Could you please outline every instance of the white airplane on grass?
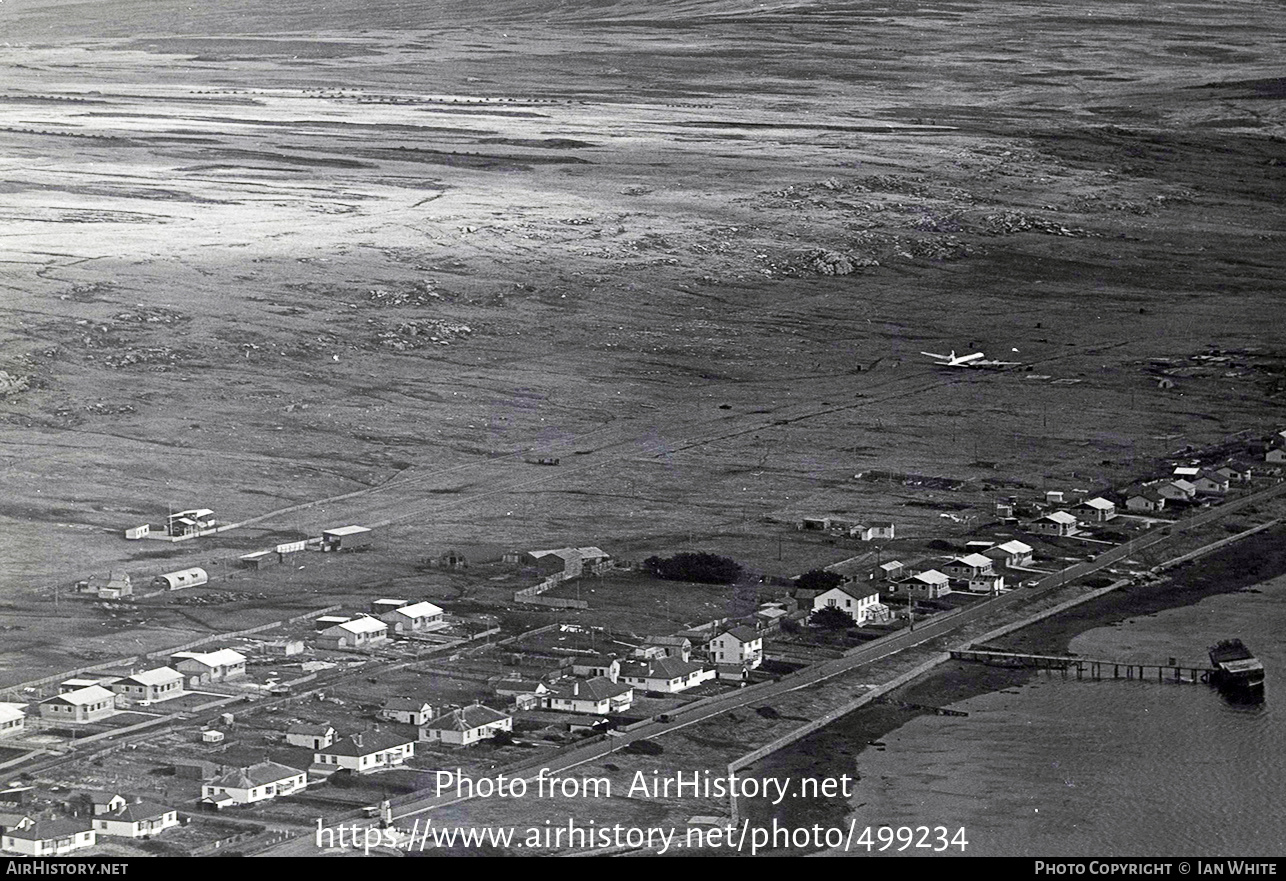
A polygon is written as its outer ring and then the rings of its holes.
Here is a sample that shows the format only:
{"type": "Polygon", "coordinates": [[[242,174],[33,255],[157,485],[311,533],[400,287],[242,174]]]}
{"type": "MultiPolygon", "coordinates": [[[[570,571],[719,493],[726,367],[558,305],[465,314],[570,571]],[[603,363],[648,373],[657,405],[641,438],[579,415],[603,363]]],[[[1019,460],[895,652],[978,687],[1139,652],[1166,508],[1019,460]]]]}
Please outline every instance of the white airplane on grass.
{"type": "Polygon", "coordinates": [[[921,352],[921,354],[938,360],[934,363],[938,366],[951,367],[964,367],[976,361],[985,357],[984,352],[978,352],[971,354],[957,357],[953,349],[948,356],[929,352],[921,352]]]}
{"type": "Polygon", "coordinates": [[[952,350],[948,356],[930,352],[921,352],[921,354],[935,359],[935,366],[951,368],[1004,368],[1018,365],[1022,362],[985,359],[984,353],[980,352],[959,356],[952,350]]]}

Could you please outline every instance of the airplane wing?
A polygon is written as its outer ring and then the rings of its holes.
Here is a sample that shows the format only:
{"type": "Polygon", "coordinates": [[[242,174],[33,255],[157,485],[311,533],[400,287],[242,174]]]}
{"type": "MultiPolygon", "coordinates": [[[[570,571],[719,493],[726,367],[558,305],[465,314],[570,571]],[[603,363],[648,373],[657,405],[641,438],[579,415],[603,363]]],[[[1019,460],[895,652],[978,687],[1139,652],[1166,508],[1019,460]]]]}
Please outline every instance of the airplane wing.
{"type": "Polygon", "coordinates": [[[953,366],[958,365],[964,365],[976,361],[985,357],[984,352],[978,352],[968,355],[962,356],[952,359],[951,363],[953,366]]]}
{"type": "Polygon", "coordinates": [[[946,362],[951,360],[948,356],[940,354],[929,352],[921,352],[920,354],[930,357],[938,359],[941,361],[946,362]]]}

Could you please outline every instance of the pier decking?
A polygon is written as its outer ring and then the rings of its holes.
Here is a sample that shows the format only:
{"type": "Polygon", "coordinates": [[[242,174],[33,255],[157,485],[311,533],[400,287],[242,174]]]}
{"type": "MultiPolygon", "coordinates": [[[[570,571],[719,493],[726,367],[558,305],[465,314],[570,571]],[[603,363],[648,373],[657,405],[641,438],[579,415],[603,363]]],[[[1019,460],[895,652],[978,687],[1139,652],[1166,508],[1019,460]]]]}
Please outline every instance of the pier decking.
{"type": "Polygon", "coordinates": [[[1208,683],[1214,671],[1208,667],[1180,665],[1173,659],[1163,664],[1154,663],[1144,664],[1114,660],[1057,655],[1046,655],[979,649],[950,650],[951,659],[981,663],[996,666],[1019,667],[1050,671],[1061,671],[1066,679],[1074,671],[1077,679],[1114,679],[1182,683],[1208,683]]]}

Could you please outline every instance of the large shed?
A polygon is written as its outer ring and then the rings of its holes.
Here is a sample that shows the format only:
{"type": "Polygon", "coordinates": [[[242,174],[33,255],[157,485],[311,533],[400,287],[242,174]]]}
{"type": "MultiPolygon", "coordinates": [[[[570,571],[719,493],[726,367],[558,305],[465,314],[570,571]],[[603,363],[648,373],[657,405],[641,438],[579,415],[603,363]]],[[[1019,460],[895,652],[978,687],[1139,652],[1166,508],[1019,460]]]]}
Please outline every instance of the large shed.
{"type": "Polygon", "coordinates": [[[208,573],[203,568],[197,567],[187,569],[155,576],[152,583],[153,587],[170,590],[174,590],[207,584],[209,580],[208,573]]]}
{"type": "Polygon", "coordinates": [[[322,550],[327,551],[349,550],[367,547],[371,544],[371,528],[354,525],[349,525],[325,530],[322,534],[322,550]]]}

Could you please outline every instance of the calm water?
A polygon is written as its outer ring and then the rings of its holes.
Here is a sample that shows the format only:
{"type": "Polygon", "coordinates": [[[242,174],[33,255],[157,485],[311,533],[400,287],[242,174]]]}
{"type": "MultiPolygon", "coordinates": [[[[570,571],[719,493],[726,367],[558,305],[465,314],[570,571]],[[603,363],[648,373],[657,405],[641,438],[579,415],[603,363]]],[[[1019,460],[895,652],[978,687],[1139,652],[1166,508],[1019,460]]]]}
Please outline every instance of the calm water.
{"type": "Polygon", "coordinates": [[[922,717],[885,737],[886,752],[867,748],[857,759],[863,779],[854,800],[859,824],[966,826],[970,854],[1050,856],[1195,855],[1263,856],[1286,853],[1286,648],[1286,578],[1260,585],[1262,592],[1215,596],[1195,605],[1087,632],[1072,642],[1071,651],[1082,655],[1147,661],[1206,661],[1206,647],[1218,638],[1240,636],[1264,663],[1267,677],[1263,704],[1235,707],[1208,686],[1069,681],[1041,678],[1020,689],[985,695],[952,706],[970,713],[968,718],[922,717]]]}

